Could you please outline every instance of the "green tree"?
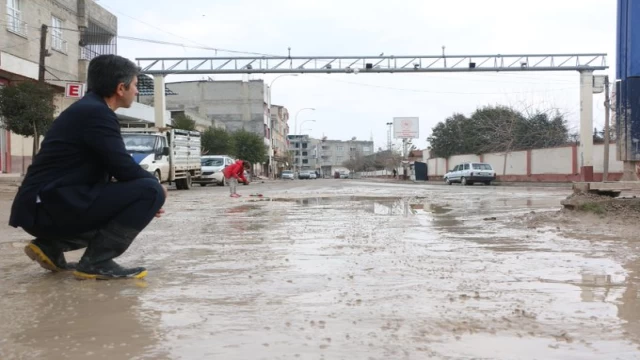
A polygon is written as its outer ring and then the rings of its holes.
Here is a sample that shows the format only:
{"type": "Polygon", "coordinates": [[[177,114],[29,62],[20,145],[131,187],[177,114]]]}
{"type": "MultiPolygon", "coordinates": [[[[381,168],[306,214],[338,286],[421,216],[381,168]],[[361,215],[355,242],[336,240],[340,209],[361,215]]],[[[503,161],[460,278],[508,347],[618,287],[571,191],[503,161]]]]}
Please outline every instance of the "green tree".
{"type": "Polygon", "coordinates": [[[267,160],[267,147],[264,143],[263,137],[257,134],[242,129],[232,133],[232,155],[239,159],[246,160],[252,163],[252,164],[263,163],[267,160]]]}
{"type": "Polygon", "coordinates": [[[196,122],[192,118],[187,115],[183,114],[177,114],[173,119],[173,127],[177,129],[187,130],[190,131],[194,131],[196,128],[196,122]]]}
{"type": "Polygon", "coordinates": [[[44,134],[52,123],[54,119],[55,106],[53,101],[55,93],[53,89],[48,85],[39,82],[25,81],[11,86],[7,86],[0,88],[0,114],[3,118],[2,127],[16,134],[34,138],[33,156],[35,157],[39,148],[39,142],[40,136],[44,134]]]}
{"type": "Polygon", "coordinates": [[[204,132],[203,132],[201,140],[202,144],[202,154],[219,155],[231,155],[233,152],[233,140],[231,134],[224,129],[210,127],[204,132]]]}
{"type": "Polygon", "coordinates": [[[477,154],[491,152],[508,152],[527,149],[551,147],[566,144],[569,138],[566,122],[563,116],[556,111],[555,113],[540,111],[533,112],[527,116],[512,108],[504,106],[488,106],[476,110],[469,118],[461,114],[456,114],[439,123],[432,129],[432,133],[428,140],[432,148],[433,155],[439,157],[447,157],[458,154],[477,154]]]}

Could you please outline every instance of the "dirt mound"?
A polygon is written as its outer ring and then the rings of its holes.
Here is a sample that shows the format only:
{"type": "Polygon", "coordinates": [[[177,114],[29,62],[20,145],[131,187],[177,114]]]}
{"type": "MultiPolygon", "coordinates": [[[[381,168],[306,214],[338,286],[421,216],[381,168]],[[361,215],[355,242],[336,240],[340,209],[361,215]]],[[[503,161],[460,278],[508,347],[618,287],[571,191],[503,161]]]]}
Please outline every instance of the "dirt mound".
{"type": "Polygon", "coordinates": [[[560,203],[567,209],[582,212],[589,212],[597,215],[610,216],[608,215],[640,216],[640,198],[634,197],[629,197],[615,198],[593,194],[578,193],[580,194],[572,194],[560,203]]]}

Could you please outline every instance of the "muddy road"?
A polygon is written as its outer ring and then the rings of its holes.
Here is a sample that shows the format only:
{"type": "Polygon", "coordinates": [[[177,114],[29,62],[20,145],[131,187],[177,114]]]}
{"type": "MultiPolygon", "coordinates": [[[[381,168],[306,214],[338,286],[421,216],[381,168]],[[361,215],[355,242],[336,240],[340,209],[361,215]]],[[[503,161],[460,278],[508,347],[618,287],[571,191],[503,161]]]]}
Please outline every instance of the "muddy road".
{"type": "MultiPolygon", "coordinates": [[[[569,189],[504,187],[406,185],[346,180],[312,180],[262,183],[239,187],[242,199],[230,199],[226,188],[212,187],[170,192],[166,216],[153,222],[120,259],[123,264],[148,266],[149,275],[145,281],[77,281],[69,274],[49,274],[30,261],[21,251],[29,236],[5,225],[14,188],[3,186],[0,191],[0,359],[527,359],[640,359],[640,240],[638,223],[628,225],[623,233],[613,224],[593,218],[574,221],[547,215],[548,221],[527,221],[531,213],[556,212],[569,189]],[[249,197],[255,191],[264,194],[264,198],[249,197]]],[[[78,259],[81,253],[74,252],[67,259],[78,259]]]]}

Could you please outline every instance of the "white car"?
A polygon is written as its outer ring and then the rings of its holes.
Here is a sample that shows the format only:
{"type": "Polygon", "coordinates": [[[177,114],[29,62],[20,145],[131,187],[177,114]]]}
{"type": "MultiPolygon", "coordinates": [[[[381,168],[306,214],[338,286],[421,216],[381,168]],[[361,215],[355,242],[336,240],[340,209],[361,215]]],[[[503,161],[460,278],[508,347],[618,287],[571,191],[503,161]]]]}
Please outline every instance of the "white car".
{"type": "Polygon", "coordinates": [[[220,186],[225,186],[225,178],[222,172],[224,168],[234,163],[234,159],[225,155],[206,155],[201,157],[201,166],[202,176],[192,181],[195,183],[200,183],[201,186],[205,186],[209,184],[216,184],[220,186]]]}
{"type": "Polygon", "coordinates": [[[446,173],[444,177],[444,182],[450,185],[455,182],[464,185],[472,185],[477,182],[483,183],[486,185],[490,185],[496,178],[495,172],[490,164],[487,163],[471,162],[460,164],[454,167],[454,169],[446,173]]]}

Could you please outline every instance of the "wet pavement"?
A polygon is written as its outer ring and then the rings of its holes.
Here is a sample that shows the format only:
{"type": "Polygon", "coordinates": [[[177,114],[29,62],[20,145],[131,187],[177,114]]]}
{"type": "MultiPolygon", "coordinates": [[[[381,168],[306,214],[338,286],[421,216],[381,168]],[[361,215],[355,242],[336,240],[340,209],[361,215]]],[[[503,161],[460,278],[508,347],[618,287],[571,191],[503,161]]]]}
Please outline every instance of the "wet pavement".
{"type": "MultiPolygon", "coordinates": [[[[570,236],[555,226],[529,228],[513,218],[530,212],[557,211],[560,200],[568,195],[568,189],[501,187],[422,186],[343,180],[269,182],[240,187],[242,199],[230,199],[226,188],[210,187],[170,192],[166,216],[153,222],[120,259],[123,264],[147,265],[150,274],[145,281],[77,281],[69,274],[49,274],[25,257],[21,249],[29,238],[19,231],[5,226],[12,192],[6,190],[0,194],[0,359],[518,359],[640,359],[639,243],[614,237],[605,228],[597,238],[573,228],[570,236]],[[265,197],[247,196],[255,191],[265,197]]],[[[82,253],[74,252],[67,257],[76,260],[82,253]]]]}

